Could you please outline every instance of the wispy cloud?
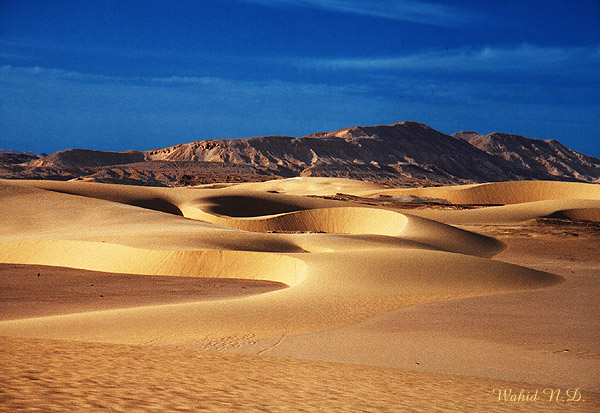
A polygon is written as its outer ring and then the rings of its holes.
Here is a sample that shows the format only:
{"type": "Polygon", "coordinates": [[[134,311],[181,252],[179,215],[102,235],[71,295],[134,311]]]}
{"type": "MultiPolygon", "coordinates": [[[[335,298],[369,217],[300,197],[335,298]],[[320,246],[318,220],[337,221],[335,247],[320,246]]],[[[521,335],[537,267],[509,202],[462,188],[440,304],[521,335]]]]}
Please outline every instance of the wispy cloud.
{"type": "Polygon", "coordinates": [[[349,85],[340,86],[305,82],[288,82],[280,80],[252,81],[215,77],[174,76],[164,77],[130,77],[97,75],[59,69],[36,67],[17,67],[0,65],[0,124],[6,125],[6,131],[0,138],[0,147],[13,147],[48,152],[67,147],[90,147],[104,149],[121,149],[162,147],[188,140],[207,138],[253,136],[272,134],[299,135],[317,130],[338,128],[377,117],[381,106],[378,96],[370,96],[366,87],[349,85]],[[369,102],[370,109],[362,110],[359,117],[354,112],[357,102],[369,102]]]}
{"type": "Polygon", "coordinates": [[[360,15],[418,23],[441,26],[453,26],[476,17],[474,12],[442,4],[417,0],[317,0],[241,0],[271,7],[304,7],[360,15]]]}
{"type": "Polygon", "coordinates": [[[338,85],[304,82],[288,82],[280,80],[251,81],[217,77],[174,76],[158,77],[129,77],[98,75],[37,67],[0,66],[0,124],[6,126],[0,140],[0,147],[49,152],[70,147],[82,147],[116,150],[154,148],[204,138],[256,136],[270,134],[300,135],[322,130],[332,130],[356,124],[378,124],[410,119],[417,120],[449,133],[462,129],[499,130],[527,134],[536,137],[560,137],[580,128],[582,133],[588,133],[582,125],[598,117],[597,93],[594,88],[561,84],[533,85],[528,82],[497,85],[491,79],[442,81],[410,74],[383,76],[378,82],[338,85]]]}
{"type": "Polygon", "coordinates": [[[0,52],[0,59],[13,61],[15,60],[19,60],[23,61],[24,60],[32,60],[32,57],[28,55],[16,53],[12,53],[0,52]]]}
{"type": "MultiPolygon", "coordinates": [[[[170,86],[195,90],[203,89],[210,92],[213,88],[228,89],[244,95],[251,94],[255,95],[288,94],[298,90],[317,95],[324,95],[328,93],[323,89],[334,90],[339,93],[365,91],[362,86],[332,86],[318,83],[288,82],[280,80],[253,81],[206,76],[180,76],[176,75],[164,77],[140,76],[113,76],[78,72],[52,68],[34,67],[21,67],[3,64],[0,68],[0,83],[8,83],[25,85],[29,84],[34,85],[38,83],[51,83],[74,86],[89,85],[124,86],[137,86],[151,88],[155,87],[159,88],[170,86]]],[[[212,95],[213,99],[219,97],[212,95]]]]}
{"type": "Polygon", "coordinates": [[[600,63],[600,47],[546,47],[529,44],[523,44],[516,47],[500,47],[490,46],[476,49],[470,48],[464,48],[439,51],[430,51],[407,55],[390,57],[383,57],[312,59],[296,60],[292,63],[300,67],[333,70],[367,70],[388,71],[435,70],[460,72],[479,71],[513,71],[530,70],[541,68],[561,69],[579,67],[590,69],[597,68],[600,63]]]}
{"type": "Polygon", "coordinates": [[[146,49],[139,49],[131,47],[115,46],[108,47],[85,45],[80,45],[72,43],[63,43],[47,39],[31,38],[10,38],[8,39],[0,38],[0,49],[5,49],[5,52],[0,53],[0,57],[10,58],[31,59],[40,51],[48,53],[67,53],[71,54],[74,53],[86,56],[101,56],[122,57],[140,59],[168,59],[197,58],[201,57],[206,58],[205,54],[192,52],[186,49],[144,48],[146,49]],[[26,55],[22,53],[23,50],[28,51],[26,55]]]}

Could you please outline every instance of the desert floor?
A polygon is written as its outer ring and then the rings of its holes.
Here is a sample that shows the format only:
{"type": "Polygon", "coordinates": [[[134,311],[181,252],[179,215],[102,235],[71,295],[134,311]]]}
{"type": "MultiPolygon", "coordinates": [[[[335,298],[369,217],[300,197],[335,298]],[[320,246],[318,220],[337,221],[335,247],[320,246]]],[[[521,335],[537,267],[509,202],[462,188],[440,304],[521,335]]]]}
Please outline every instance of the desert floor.
{"type": "Polygon", "coordinates": [[[589,184],[529,181],[435,188],[391,189],[364,182],[324,178],[298,178],[260,183],[211,185],[188,188],[145,188],[82,182],[0,181],[0,410],[229,410],[304,411],[600,411],[600,282],[600,186],[589,184]]]}

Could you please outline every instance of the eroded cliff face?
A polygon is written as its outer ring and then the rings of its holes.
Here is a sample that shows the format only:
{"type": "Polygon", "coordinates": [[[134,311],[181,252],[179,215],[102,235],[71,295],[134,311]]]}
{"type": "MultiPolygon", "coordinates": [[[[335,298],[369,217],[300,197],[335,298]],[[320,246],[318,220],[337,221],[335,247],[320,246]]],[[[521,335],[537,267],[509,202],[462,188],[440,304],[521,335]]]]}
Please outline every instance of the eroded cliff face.
{"type": "Polygon", "coordinates": [[[146,185],[185,185],[223,181],[255,181],[294,176],[343,177],[400,185],[428,185],[532,179],[541,179],[597,182],[600,178],[600,160],[576,152],[555,141],[545,141],[498,133],[483,136],[473,132],[461,132],[448,136],[421,123],[407,121],[388,125],[346,128],[338,131],[317,133],[301,137],[275,136],[235,139],[204,140],[148,151],[109,152],[75,149],[58,152],[45,157],[18,164],[0,165],[0,176],[13,178],[76,179],[146,185]]]}

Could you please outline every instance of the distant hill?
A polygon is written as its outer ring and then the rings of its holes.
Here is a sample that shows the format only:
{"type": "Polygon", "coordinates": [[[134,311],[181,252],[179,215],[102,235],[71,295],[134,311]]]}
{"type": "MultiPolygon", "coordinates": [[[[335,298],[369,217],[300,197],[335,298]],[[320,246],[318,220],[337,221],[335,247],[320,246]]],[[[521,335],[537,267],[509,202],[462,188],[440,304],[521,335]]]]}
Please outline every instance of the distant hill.
{"type": "Polygon", "coordinates": [[[44,154],[38,154],[31,152],[23,152],[15,150],[0,149],[0,164],[19,164],[29,162],[47,155],[44,154]]]}
{"type": "Polygon", "coordinates": [[[432,185],[532,179],[595,182],[600,182],[600,160],[574,151],[557,142],[526,138],[522,136],[499,133],[480,135],[474,132],[460,132],[453,135],[446,135],[421,123],[407,121],[388,125],[346,128],[336,131],[311,134],[303,137],[275,136],[235,139],[202,140],[166,148],[146,151],[107,152],[81,149],[70,149],[29,161],[26,165],[4,166],[0,171],[2,177],[41,179],[83,179],[101,182],[118,182],[143,185],[185,185],[223,181],[253,181],[296,176],[318,176],[345,177],[398,185],[432,185]]]}
{"type": "Polygon", "coordinates": [[[32,166],[42,167],[47,166],[82,167],[95,167],[128,164],[145,161],[145,153],[137,151],[113,152],[84,149],[69,149],[54,153],[31,163],[32,166]]]}
{"type": "Polygon", "coordinates": [[[520,135],[501,133],[494,133],[486,135],[480,135],[475,132],[459,132],[452,135],[468,142],[489,154],[500,157],[513,164],[539,175],[549,174],[554,177],[570,177],[583,181],[592,182],[597,181],[600,176],[600,164],[598,159],[577,152],[565,146],[556,140],[543,140],[527,138],[520,135]]]}
{"type": "Polygon", "coordinates": [[[354,127],[328,133],[319,133],[297,138],[286,136],[272,136],[240,139],[200,141],[147,152],[151,160],[195,160],[252,165],[258,170],[267,171],[282,177],[303,176],[330,176],[398,182],[404,180],[429,180],[440,183],[452,183],[458,181],[477,181],[510,179],[503,171],[507,169],[504,161],[481,151],[466,142],[438,132],[425,125],[414,122],[403,122],[388,126],[354,127]],[[464,162],[466,156],[478,162],[464,162]]]}
{"type": "Polygon", "coordinates": [[[4,168],[10,169],[13,165],[25,164],[45,156],[31,152],[24,152],[13,150],[0,149],[0,170],[4,168]]]}

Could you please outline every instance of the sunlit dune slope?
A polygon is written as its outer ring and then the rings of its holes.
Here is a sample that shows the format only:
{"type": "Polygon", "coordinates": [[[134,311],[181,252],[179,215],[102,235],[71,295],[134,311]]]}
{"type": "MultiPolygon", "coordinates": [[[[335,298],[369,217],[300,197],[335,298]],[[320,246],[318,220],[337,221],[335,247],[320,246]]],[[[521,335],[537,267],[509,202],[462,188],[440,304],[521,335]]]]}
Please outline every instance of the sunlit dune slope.
{"type": "Polygon", "coordinates": [[[346,207],[334,201],[277,193],[255,193],[242,185],[197,189],[142,188],[86,183],[25,181],[0,184],[2,231],[0,238],[0,261],[24,264],[54,265],[94,270],[145,275],[173,275],[259,279],[282,282],[292,287],[259,295],[218,301],[129,308],[0,322],[0,335],[59,338],[125,343],[181,344],[220,349],[251,345],[259,340],[324,329],[364,319],[384,311],[420,303],[450,298],[545,287],[561,281],[561,277],[484,258],[501,251],[504,245],[496,240],[426,219],[376,208],[346,207]]]}
{"type": "MultiPolygon", "coordinates": [[[[386,190],[384,186],[367,181],[362,181],[344,178],[310,177],[295,177],[293,178],[281,179],[262,182],[258,182],[243,184],[245,190],[257,193],[264,192],[274,192],[291,195],[328,196],[334,195],[338,193],[355,194],[355,195],[377,191],[386,190]]],[[[211,185],[202,185],[197,188],[204,188],[211,187],[211,185]]],[[[236,184],[225,184],[231,186],[236,184]]]]}
{"type": "Polygon", "coordinates": [[[226,299],[246,296],[287,288],[284,283],[262,280],[227,278],[162,276],[102,272],[55,266],[23,264],[0,264],[0,319],[17,319],[131,307],[226,299]]]}
{"type": "Polygon", "coordinates": [[[600,200],[600,185],[595,184],[549,181],[512,181],[510,182],[498,182],[482,184],[456,186],[400,189],[378,191],[377,194],[394,196],[407,194],[444,199],[456,204],[504,205],[549,200],[572,200],[577,199],[600,200]]]}
{"type": "Polygon", "coordinates": [[[459,254],[413,249],[383,249],[309,254],[303,260],[307,266],[304,280],[293,287],[257,296],[223,301],[194,303],[115,310],[11,321],[0,323],[0,333],[6,335],[59,338],[126,343],[192,344],[205,348],[223,349],[252,344],[254,340],[320,330],[364,319],[384,311],[409,305],[447,298],[543,287],[560,281],[560,277],[496,261],[459,254]]]}
{"type": "MultiPolygon", "coordinates": [[[[277,214],[263,217],[239,218],[216,216],[198,208],[194,208],[187,205],[185,209],[186,216],[204,220],[220,225],[256,232],[302,232],[348,234],[369,234],[371,239],[386,243],[403,242],[405,246],[411,245],[418,248],[430,248],[453,252],[482,256],[492,256],[503,249],[503,244],[495,239],[464,231],[430,220],[382,209],[355,207],[322,208],[277,214]],[[382,236],[393,237],[393,240],[383,238],[382,236]]],[[[319,247],[314,244],[318,237],[296,237],[302,248],[312,250],[319,247]],[[307,243],[308,239],[314,242],[311,248],[307,243]]],[[[356,241],[368,239],[364,236],[356,241]]]]}
{"type": "Polygon", "coordinates": [[[452,225],[456,225],[518,223],[540,218],[564,218],[594,221],[599,222],[600,200],[568,200],[549,200],[480,208],[463,210],[441,209],[412,209],[406,211],[411,214],[452,225]]]}
{"type": "Polygon", "coordinates": [[[280,254],[224,250],[164,250],[135,248],[123,245],[99,242],[60,240],[5,243],[1,244],[0,261],[12,263],[52,265],[101,271],[146,275],[199,276],[203,277],[260,279],[281,282],[291,286],[303,280],[304,266],[302,261],[292,257],[280,254]]]}

